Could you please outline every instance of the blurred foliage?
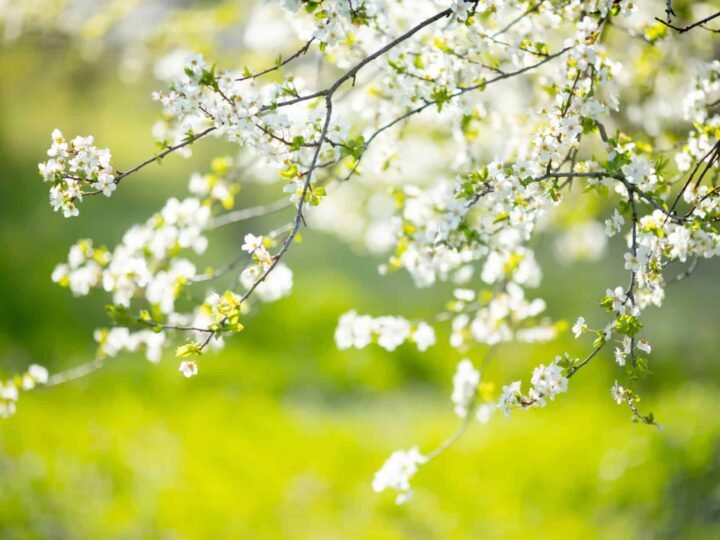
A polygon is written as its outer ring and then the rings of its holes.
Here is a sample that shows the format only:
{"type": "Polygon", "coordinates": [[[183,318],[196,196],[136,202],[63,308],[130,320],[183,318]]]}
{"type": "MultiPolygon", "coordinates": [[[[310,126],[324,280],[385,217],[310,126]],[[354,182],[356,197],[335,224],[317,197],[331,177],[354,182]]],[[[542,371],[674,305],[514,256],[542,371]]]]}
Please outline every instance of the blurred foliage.
{"type": "MultiPolygon", "coordinates": [[[[373,474],[392,450],[417,444],[427,452],[457,427],[449,400],[451,376],[459,356],[443,343],[422,355],[407,347],[390,354],[376,348],[339,352],[331,339],[338,315],[351,308],[374,314],[428,315],[446,298],[441,289],[416,291],[405,275],[377,276],[376,261],[312,230],[304,232],[304,242],[290,253],[296,284],[294,296],[263,308],[223,353],[203,359],[200,376],[189,381],[179,375],[174,358],[154,366],[139,357],[123,355],[100,372],[61,387],[39,390],[23,397],[16,416],[0,424],[0,535],[3,539],[128,538],[376,539],[553,538],[720,538],[720,388],[717,268],[702,264],[693,279],[673,286],[664,311],[648,315],[648,336],[654,345],[653,376],[644,389],[643,408],[655,411],[664,431],[629,423],[628,410],[615,406],[608,393],[617,370],[610,355],[600,356],[572,382],[569,393],[543,411],[517,412],[509,422],[497,415],[487,427],[475,426],[457,446],[418,474],[414,501],[396,508],[390,495],[376,496],[369,487],[373,474]]],[[[85,362],[94,355],[91,330],[104,322],[101,298],[76,299],[50,283],[49,273],[75,239],[86,236],[113,245],[127,227],[154,212],[170,194],[182,193],[191,170],[205,170],[214,148],[200,145],[190,162],[174,157],[125,183],[111,201],[93,200],[78,219],[66,220],[47,209],[46,190],[35,171],[55,126],[79,135],[92,131],[100,145],[110,145],[118,163],[129,164],[153,151],[149,131],[157,111],[148,96],[153,84],[147,79],[125,87],[108,63],[88,66],[71,49],[26,38],[0,51],[0,354],[0,369],[10,374],[35,361],[56,370],[85,362]]],[[[559,266],[548,239],[538,250],[546,273],[541,292],[555,317],[572,319],[580,313],[599,313],[595,305],[606,285],[624,279],[620,256],[599,263],[559,266]]],[[[558,344],[504,347],[486,370],[492,380],[526,379],[532,367],[566,350],[582,355],[585,345],[565,336],[558,344]]],[[[237,251],[244,227],[218,232],[219,253],[237,251]]],[[[249,206],[261,200],[263,189],[249,186],[240,197],[249,206]]],[[[479,362],[482,349],[469,354],[479,362]]]]}

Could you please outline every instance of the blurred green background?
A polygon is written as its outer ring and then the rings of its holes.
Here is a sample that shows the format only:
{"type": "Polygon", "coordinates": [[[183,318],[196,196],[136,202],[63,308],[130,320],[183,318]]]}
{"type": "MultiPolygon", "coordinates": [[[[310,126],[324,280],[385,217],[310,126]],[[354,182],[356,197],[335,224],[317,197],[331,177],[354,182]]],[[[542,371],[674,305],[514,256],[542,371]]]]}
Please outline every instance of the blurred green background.
{"type": "MultiPolygon", "coordinates": [[[[222,353],[202,359],[201,375],[189,381],[179,375],[173,357],[154,367],[139,356],[122,355],[95,374],[60,387],[38,390],[23,396],[16,416],[0,423],[0,538],[87,539],[281,538],[296,539],[634,538],[720,538],[720,387],[717,266],[702,263],[693,278],[670,288],[665,309],[648,312],[646,335],[653,344],[652,367],[655,374],[642,388],[644,411],[653,410],[665,430],[631,424],[627,410],[611,401],[608,388],[620,374],[609,354],[603,354],[573,379],[569,392],[543,411],[515,412],[510,422],[496,415],[488,426],[475,426],[454,448],[419,473],[413,502],[397,508],[390,493],[375,495],[369,487],[374,473],[393,450],[419,444],[421,451],[430,451],[457,427],[449,399],[452,373],[461,356],[442,341],[423,355],[406,346],[391,354],[374,347],[361,351],[336,351],[332,336],[339,315],[352,307],[363,313],[430,317],[445,301],[447,289],[415,290],[406,274],[378,277],[377,261],[310,230],[287,259],[295,272],[294,296],[264,307],[222,353]]],[[[214,146],[200,146],[190,162],[174,157],[127,181],[110,200],[86,201],[79,218],[67,220],[49,210],[46,189],[36,172],[55,126],[69,135],[93,133],[100,145],[111,147],[116,164],[128,165],[152,152],[151,126],[158,113],[148,94],[158,83],[147,79],[128,86],[120,82],[111,61],[86,62],[63,40],[28,36],[0,50],[0,368],[9,376],[35,361],[57,371],[93,358],[92,328],[105,324],[102,297],[75,298],[50,282],[50,273],[76,239],[86,237],[114,246],[126,228],[155,212],[170,194],[183,194],[190,171],[207,169],[214,146]]],[[[539,292],[548,302],[551,316],[573,320],[578,314],[598,314],[597,300],[607,286],[625,281],[618,244],[601,263],[559,266],[547,238],[538,248],[546,279],[539,292]]],[[[491,381],[527,380],[532,367],[566,350],[581,356],[589,344],[564,336],[555,344],[502,347],[484,375],[491,381]]],[[[251,224],[241,224],[216,233],[223,251],[235,253],[251,224]]],[[[239,198],[243,205],[258,203],[261,190],[250,187],[239,198]]],[[[469,355],[477,364],[484,354],[480,348],[469,355]]]]}

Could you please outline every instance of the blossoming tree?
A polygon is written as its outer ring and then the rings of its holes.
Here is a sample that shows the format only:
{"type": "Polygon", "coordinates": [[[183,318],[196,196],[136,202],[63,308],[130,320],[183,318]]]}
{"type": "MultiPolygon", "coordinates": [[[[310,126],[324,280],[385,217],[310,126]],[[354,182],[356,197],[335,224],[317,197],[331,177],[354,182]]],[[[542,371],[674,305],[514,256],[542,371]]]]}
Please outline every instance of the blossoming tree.
{"type": "Polygon", "coordinates": [[[201,373],[203,357],[243,330],[246,314],[291,293],[293,274],[284,259],[305,226],[327,230],[386,258],[379,272],[407,272],[418,288],[451,281],[457,288],[430,319],[410,320],[400,315],[341,313],[334,339],[339,349],[379,346],[391,351],[407,343],[423,352],[436,343],[435,327],[448,324],[451,344],[460,354],[450,399],[461,422],[457,432],[438,448],[424,453],[417,447],[395,452],[380,469],[372,484],[375,491],[395,490],[399,504],[411,495],[410,480],[422,466],[452,445],[473,422],[486,423],[497,409],[509,417],[514,409],[543,408],[567,390],[570,380],[601,354],[617,362],[617,380],[608,393],[640,423],[659,426],[652,413],[639,409],[638,382],[649,374],[650,343],[643,336],[643,311],[663,304],[666,286],[690,276],[699,260],[719,255],[720,187],[720,61],[714,59],[720,12],[709,5],[652,0],[279,0],[302,45],[280,55],[271,67],[220,66],[198,54],[188,56],[167,87],[153,94],[163,113],[153,132],[160,150],[130,166],[132,155],[115,161],[109,149],[98,147],[92,136],[67,137],[57,128],[39,172],[49,189],[51,208],[71,219],[86,204],[107,204],[116,190],[133,189],[132,177],[172,154],[186,155],[205,139],[216,138],[240,145],[244,158],[217,157],[209,171],[189,174],[188,193],[179,194],[143,223],[129,228],[119,245],[107,249],[83,238],[70,248],[68,259],[55,268],[51,279],[78,297],[96,290],[109,296],[109,327],[96,330],[97,359],[70,371],[51,375],[40,365],[2,385],[0,413],[12,415],[20,393],[39,384],[57,384],[90,372],[124,351],[141,351],[154,363],[172,348],[185,378],[201,373]],[[569,258],[600,258],[608,237],[619,235],[625,242],[626,283],[609,283],[597,313],[582,314],[571,328],[575,337],[587,341],[587,355],[577,359],[560,350],[533,369],[528,383],[499,380],[499,396],[481,376],[482,365],[503,343],[552,341],[563,328],[543,315],[546,303],[530,293],[542,276],[531,245],[538,233],[558,229],[557,254],[569,258]],[[290,217],[280,229],[247,231],[241,248],[218,267],[199,271],[199,261],[218,227],[283,211],[290,217]],[[264,181],[279,184],[277,198],[261,206],[246,207],[237,195],[250,161],[271,170],[264,181]],[[559,212],[589,196],[603,202],[585,223],[564,231],[559,212]],[[229,290],[212,290],[215,278],[234,275],[237,285],[229,290]],[[177,300],[189,290],[200,291],[203,299],[191,306],[177,300]],[[480,291],[467,285],[476,273],[484,285],[480,291]],[[488,352],[483,359],[474,358],[479,344],[488,352]],[[417,181],[413,166],[428,180],[417,181]]]}

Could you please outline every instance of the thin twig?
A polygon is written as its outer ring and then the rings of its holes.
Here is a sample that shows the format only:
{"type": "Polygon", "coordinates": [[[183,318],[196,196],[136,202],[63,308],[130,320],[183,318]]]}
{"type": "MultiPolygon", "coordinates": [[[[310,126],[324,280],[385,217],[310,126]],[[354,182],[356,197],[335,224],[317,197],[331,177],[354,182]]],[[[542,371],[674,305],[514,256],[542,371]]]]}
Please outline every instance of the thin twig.
{"type": "Polygon", "coordinates": [[[51,375],[48,379],[46,386],[54,386],[81,378],[103,367],[104,363],[104,359],[95,359],[95,360],[82,364],[70,369],[51,375]]]}
{"type": "Polygon", "coordinates": [[[279,69],[290,63],[297,58],[306,54],[316,37],[312,37],[296,52],[283,61],[271,67],[254,74],[235,79],[237,82],[241,82],[252,79],[255,79],[279,69]]]}
{"type": "Polygon", "coordinates": [[[719,17],[720,17],[720,11],[717,12],[702,19],[686,26],[682,27],[677,26],[673,24],[668,21],[665,21],[655,16],[655,20],[681,34],[689,31],[697,27],[701,27],[706,30],[716,33],[720,33],[720,30],[707,28],[704,25],[709,22],[719,17]]]}
{"type": "Polygon", "coordinates": [[[291,204],[286,197],[267,204],[237,210],[223,214],[213,218],[209,226],[210,229],[216,229],[226,225],[259,217],[263,217],[280,211],[290,207],[291,204]]]}

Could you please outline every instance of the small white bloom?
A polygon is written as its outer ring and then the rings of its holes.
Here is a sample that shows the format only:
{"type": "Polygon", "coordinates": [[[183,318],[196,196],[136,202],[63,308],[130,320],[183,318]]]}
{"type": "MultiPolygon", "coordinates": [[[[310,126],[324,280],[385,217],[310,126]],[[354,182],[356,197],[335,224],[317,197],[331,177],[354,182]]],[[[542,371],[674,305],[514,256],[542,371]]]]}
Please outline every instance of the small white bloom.
{"type": "Polygon", "coordinates": [[[476,414],[476,418],[480,424],[487,424],[497,407],[490,403],[486,403],[478,406],[476,414]]]}
{"type": "Polygon", "coordinates": [[[179,367],[179,371],[187,378],[193,377],[198,374],[198,368],[197,364],[193,361],[183,361],[179,367]]]}
{"type": "Polygon", "coordinates": [[[647,354],[650,354],[652,349],[650,343],[645,339],[641,339],[637,341],[637,348],[647,354]]]}
{"type": "MultiPolygon", "coordinates": [[[[255,289],[255,293],[260,300],[264,302],[273,302],[289,295],[293,286],[293,272],[287,265],[281,262],[276,265],[272,272],[268,274],[264,281],[260,282],[255,289]]],[[[246,289],[250,289],[258,278],[259,276],[252,272],[243,272],[241,275],[241,282],[246,289]]]]}
{"type": "Polygon", "coordinates": [[[5,384],[0,383],[0,399],[8,401],[17,401],[19,397],[18,389],[12,381],[5,384]]]}
{"type": "Polygon", "coordinates": [[[612,337],[614,329],[615,329],[615,325],[614,321],[610,321],[605,327],[603,330],[603,336],[605,340],[606,341],[610,341],[612,337]]]}
{"type": "Polygon", "coordinates": [[[608,236],[611,237],[620,232],[624,224],[624,220],[623,216],[618,213],[617,209],[615,209],[613,214],[610,219],[605,221],[605,231],[608,236]]]}
{"type": "Polygon", "coordinates": [[[627,300],[624,289],[621,287],[617,287],[614,289],[606,289],[606,295],[611,301],[613,310],[621,314],[625,314],[625,304],[627,300]]]}
{"type": "Polygon", "coordinates": [[[521,381],[516,381],[508,385],[503,385],[502,392],[497,407],[499,409],[509,418],[510,414],[510,409],[516,406],[519,402],[519,398],[521,394],[521,381]]]}
{"type": "Polygon", "coordinates": [[[455,405],[454,411],[459,417],[464,418],[467,414],[468,408],[476,393],[480,380],[480,372],[475,369],[469,359],[463,359],[458,364],[456,372],[453,378],[453,391],[451,399],[455,405]]]}
{"type": "Polygon", "coordinates": [[[101,191],[106,197],[110,197],[112,193],[117,187],[113,176],[108,174],[100,174],[96,183],[93,184],[92,187],[99,191],[101,191]]]}
{"type": "Polygon", "coordinates": [[[48,382],[49,374],[47,368],[37,364],[31,364],[28,369],[28,375],[37,383],[41,384],[45,384],[48,382]]]}
{"type": "Polygon", "coordinates": [[[16,413],[16,406],[14,402],[0,402],[0,417],[4,418],[8,418],[16,413]]]}
{"type": "Polygon", "coordinates": [[[416,331],[412,334],[412,338],[416,345],[419,351],[423,352],[436,343],[436,336],[433,328],[425,322],[422,322],[418,324],[416,331]]]}
{"type": "Polygon", "coordinates": [[[683,172],[688,171],[692,165],[692,161],[690,155],[686,152],[681,152],[676,154],[675,158],[678,169],[683,172]]]}
{"type": "Polygon", "coordinates": [[[585,332],[588,328],[585,320],[582,316],[577,319],[576,323],[572,326],[572,331],[575,337],[575,338],[579,338],[581,334],[585,332]]]}
{"type": "Polygon", "coordinates": [[[472,302],[475,298],[475,292],[470,289],[457,288],[453,292],[454,297],[459,300],[465,302],[472,302]]]}
{"type": "Polygon", "coordinates": [[[647,263],[649,259],[649,251],[647,247],[641,245],[637,248],[635,253],[624,253],[625,265],[625,269],[635,272],[639,272],[647,263]]]}
{"type": "Polygon", "coordinates": [[[244,238],[244,243],[241,247],[242,250],[249,253],[253,253],[257,250],[263,247],[263,236],[256,236],[252,234],[248,233],[244,238]]]}
{"type": "Polygon", "coordinates": [[[617,379],[613,385],[611,389],[611,393],[612,397],[616,402],[618,404],[622,404],[625,398],[627,391],[626,389],[619,385],[617,379]]]}

